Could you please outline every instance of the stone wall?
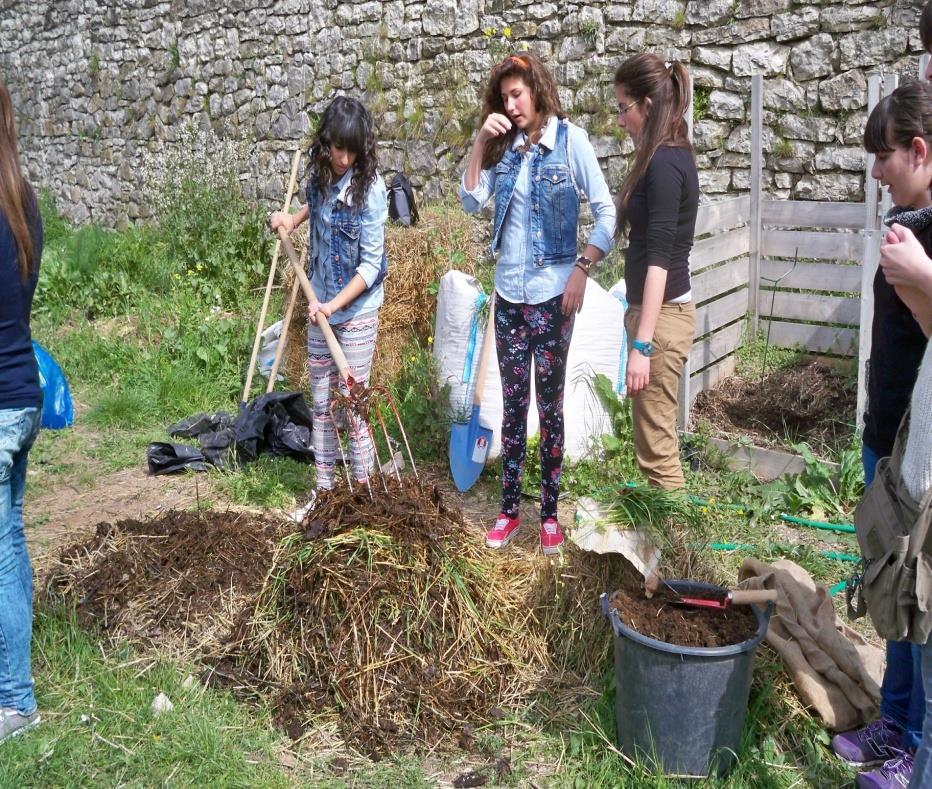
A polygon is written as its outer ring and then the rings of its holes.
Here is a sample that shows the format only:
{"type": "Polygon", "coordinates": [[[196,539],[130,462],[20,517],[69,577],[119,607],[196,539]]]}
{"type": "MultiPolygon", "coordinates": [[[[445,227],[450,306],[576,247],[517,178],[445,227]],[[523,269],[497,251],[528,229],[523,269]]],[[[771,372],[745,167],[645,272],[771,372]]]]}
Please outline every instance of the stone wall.
{"type": "Polygon", "coordinates": [[[241,140],[249,152],[242,176],[247,193],[271,205],[281,200],[292,149],[308,142],[317,115],[335,90],[361,95],[378,117],[384,171],[405,167],[428,198],[453,192],[478,114],[479,97],[490,66],[512,48],[527,46],[542,56],[557,76],[566,111],[589,131],[613,188],[620,183],[630,145],[616,130],[611,82],[613,67],[628,54],[649,50],[687,62],[696,82],[695,139],[704,194],[709,199],[749,188],[750,75],[765,74],[765,188],[778,196],[822,200],[862,199],[864,157],[860,144],[869,71],[915,75],[920,47],[916,23],[923,0],[687,0],[561,0],[284,0],[260,5],[237,0],[219,4],[196,0],[61,0],[54,2],[6,0],[0,16],[0,73],[11,89],[18,110],[22,149],[32,180],[52,190],[65,213],[74,220],[119,224],[149,215],[140,191],[143,152],[174,144],[185,122],[211,126],[222,137],[241,140]]]}

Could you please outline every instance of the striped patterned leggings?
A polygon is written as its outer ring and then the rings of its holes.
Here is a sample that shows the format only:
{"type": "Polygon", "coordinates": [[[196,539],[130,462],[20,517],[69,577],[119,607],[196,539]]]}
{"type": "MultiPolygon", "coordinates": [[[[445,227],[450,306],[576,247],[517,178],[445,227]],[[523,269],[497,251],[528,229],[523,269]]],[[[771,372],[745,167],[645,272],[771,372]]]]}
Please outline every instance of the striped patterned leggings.
{"type": "MultiPolygon", "coordinates": [[[[308,323],[308,368],[313,404],[313,424],[312,443],[315,455],[316,473],[316,485],[319,490],[333,488],[335,463],[339,453],[336,432],[329,413],[330,402],[338,387],[343,394],[348,394],[321,332],[316,325],[308,323]]],[[[364,385],[368,385],[378,329],[378,312],[372,312],[331,327],[346,357],[354,379],[364,385]]],[[[352,415],[343,416],[341,427],[345,424],[349,443],[352,472],[355,480],[364,481],[373,470],[375,454],[366,422],[352,415]],[[346,424],[346,416],[352,419],[353,424],[346,424]]]]}

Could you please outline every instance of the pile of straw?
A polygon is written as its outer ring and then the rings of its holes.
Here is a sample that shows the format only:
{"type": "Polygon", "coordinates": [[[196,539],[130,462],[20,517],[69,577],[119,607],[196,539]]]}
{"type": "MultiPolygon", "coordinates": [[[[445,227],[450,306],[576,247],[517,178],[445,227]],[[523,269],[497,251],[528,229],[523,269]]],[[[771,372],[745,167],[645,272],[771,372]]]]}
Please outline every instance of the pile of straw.
{"type": "MultiPolygon", "coordinates": [[[[415,340],[424,342],[431,333],[436,300],[430,286],[451,268],[474,274],[481,256],[481,248],[476,236],[476,224],[459,209],[441,206],[430,206],[421,210],[419,225],[412,227],[389,224],[386,228],[386,248],[390,275],[385,280],[385,300],[379,314],[379,333],[373,367],[373,382],[385,384],[392,380],[401,369],[404,350],[415,340]]],[[[306,303],[300,294],[288,336],[283,367],[288,386],[297,389],[307,389],[306,354],[306,303]]],[[[301,260],[307,257],[307,227],[306,223],[292,238],[301,260]]],[[[283,279],[283,293],[290,294],[294,275],[288,268],[283,279]]]]}
{"type": "Polygon", "coordinates": [[[222,676],[261,693],[281,688],[273,705],[277,721],[294,736],[323,707],[337,708],[343,738],[365,751],[380,756],[402,745],[427,746],[455,737],[465,724],[491,719],[499,706],[512,706],[524,701],[550,663],[543,642],[521,597],[511,594],[508,579],[514,569],[485,550],[456,507],[447,506],[437,488],[391,479],[388,494],[379,490],[373,501],[362,485],[351,491],[344,487],[322,494],[300,532],[288,539],[269,580],[237,624],[216,667],[222,676]]]}

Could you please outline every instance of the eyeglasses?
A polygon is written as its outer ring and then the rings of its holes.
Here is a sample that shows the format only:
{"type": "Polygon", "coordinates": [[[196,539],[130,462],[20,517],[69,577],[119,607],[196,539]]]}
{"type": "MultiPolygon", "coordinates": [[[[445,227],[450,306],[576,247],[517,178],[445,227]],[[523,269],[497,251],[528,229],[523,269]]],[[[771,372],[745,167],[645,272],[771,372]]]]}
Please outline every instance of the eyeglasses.
{"type": "Polygon", "coordinates": [[[618,116],[622,117],[626,115],[628,111],[638,104],[639,104],[641,100],[637,100],[631,102],[623,107],[618,108],[618,116]]]}

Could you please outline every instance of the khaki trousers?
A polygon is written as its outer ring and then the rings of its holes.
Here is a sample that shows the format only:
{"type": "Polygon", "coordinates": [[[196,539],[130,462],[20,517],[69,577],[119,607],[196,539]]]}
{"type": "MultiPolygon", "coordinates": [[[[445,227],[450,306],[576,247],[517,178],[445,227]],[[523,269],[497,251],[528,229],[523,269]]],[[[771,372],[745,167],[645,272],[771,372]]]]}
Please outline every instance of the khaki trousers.
{"type": "MultiPolygon", "coordinates": [[[[677,400],[679,379],[693,342],[695,326],[695,304],[691,302],[684,304],[663,303],[652,340],[654,350],[650,360],[650,377],[648,386],[631,398],[635,449],[638,464],[650,484],[669,490],[682,488],[685,483],[679,456],[679,448],[676,428],[677,416],[677,400]]],[[[641,305],[630,305],[624,319],[630,344],[634,339],[641,313],[641,305]]]]}

